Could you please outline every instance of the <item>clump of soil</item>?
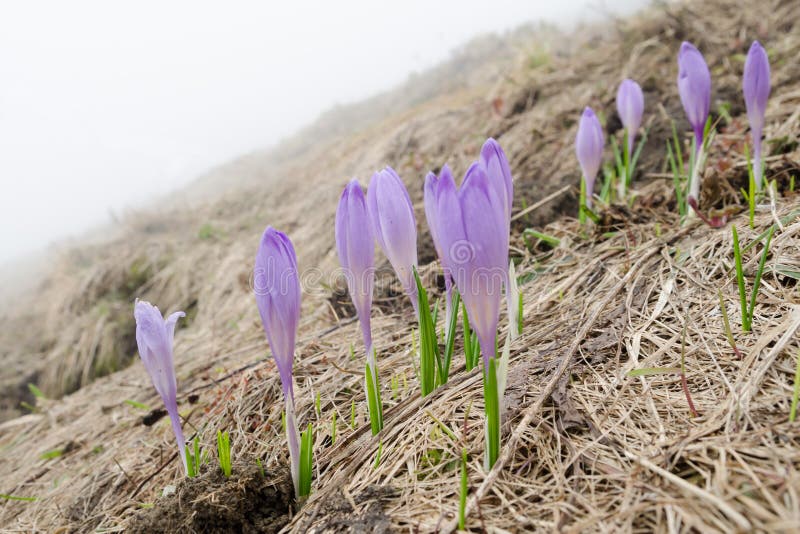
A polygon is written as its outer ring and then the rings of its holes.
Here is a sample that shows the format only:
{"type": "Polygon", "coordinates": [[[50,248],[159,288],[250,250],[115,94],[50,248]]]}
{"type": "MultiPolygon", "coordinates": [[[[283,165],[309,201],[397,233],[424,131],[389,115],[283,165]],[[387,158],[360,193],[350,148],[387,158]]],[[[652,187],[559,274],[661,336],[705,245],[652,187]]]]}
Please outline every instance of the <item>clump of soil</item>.
{"type": "Polygon", "coordinates": [[[257,465],[235,464],[230,478],[226,478],[217,467],[195,478],[186,479],[179,484],[174,494],[160,498],[152,508],[140,512],[133,520],[127,531],[139,534],[168,532],[241,533],[268,533],[277,532],[290,521],[290,507],[294,501],[293,488],[288,471],[275,475],[268,472],[263,473],[257,465]]]}

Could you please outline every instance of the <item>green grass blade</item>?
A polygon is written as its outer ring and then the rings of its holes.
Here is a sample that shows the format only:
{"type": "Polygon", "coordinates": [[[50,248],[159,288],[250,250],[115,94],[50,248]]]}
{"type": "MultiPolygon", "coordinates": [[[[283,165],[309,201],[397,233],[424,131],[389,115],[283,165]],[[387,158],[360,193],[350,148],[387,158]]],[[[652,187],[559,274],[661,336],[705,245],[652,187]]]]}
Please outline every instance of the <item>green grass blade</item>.
{"type": "Polygon", "coordinates": [[[451,299],[451,316],[446,335],[444,355],[442,359],[443,361],[443,368],[442,383],[446,383],[449,379],[449,374],[452,362],[452,358],[454,351],[454,347],[458,322],[458,317],[460,305],[460,295],[456,289],[453,289],[451,299]]]}
{"type": "MultiPolygon", "coordinates": [[[[459,497],[459,515],[458,526],[459,530],[465,530],[465,523],[466,517],[465,515],[468,490],[467,455],[466,449],[462,449],[461,464],[460,490],[459,497]]],[[[800,371],[800,366],[798,368],[800,371]]]]}
{"type": "Polygon", "coordinates": [[[796,417],[798,401],[800,398],[800,352],[798,352],[797,359],[796,370],[794,382],[793,395],[791,404],[789,421],[794,422],[796,417]]]}
{"type": "Polygon", "coordinates": [[[436,388],[438,375],[440,381],[444,376],[443,362],[441,360],[438,349],[438,342],[426,292],[421,283],[418,273],[414,267],[414,275],[418,293],[419,331],[420,341],[419,345],[420,363],[420,386],[422,395],[426,396],[436,388]]]}
{"type": "Polygon", "coordinates": [[[748,318],[749,326],[752,327],[752,319],[757,296],[764,270],[765,264],[775,227],[771,226],[768,233],[766,243],[762,253],[755,279],[751,296],[748,312],[748,318]]]}
{"type": "Polygon", "coordinates": [[[552,248],[556,248],[560,246],[561,241],[559,238],[545,234],[529,228],[529,229],[524,230],[523,235],[526,237],[531,236],[543,242],[552,248]]]}
{"type": "Polygon", "coordinates": [[[653,367],[651,368],[644,368],[634,369],[628,372],[627,376],[631,377],[648,376],[678,373],[682,370],[680,368],[672,367],[653,367]]]}
{"type": "Polygon", "coordinates": [[[337,424],[337,413],[335,409],[334,410],[332,415],[331,432],[331,446],[335,445],[336,440],[337,424]]]}
{"type": "Polygon", "coordinates": [[[218,457],[221,469],[225,477],[230,477],[232,472],[231,461],[230,438],[228,431],[223,432],[219,430],[217,432],[217,439],[218,457]]]}
{"type": "Polygon", "coordinates": [[[6,494],[0,494],[0,499],[25,502],[33,502],[37,500],[37,497],[30,497],[18,496],[6,494]]]}
{"type": "Polygon", "coordinates": [[[732,229],[734,252],[734,256],[737,281],[740,299],[742,319],[742,325],[743,331],[747,332],[750,331],[750,322],[748,313],[746,293],[745,285],[742,266],[742,261],[738,233],[735,226],[732,224],[732,229]]]}
{"type": "Polygon", "coordinates": [[[586,206],[586,186],[585,181],[582,177],[580,180],[579,209],[579,222],[582,226],[586,221],[586,216],[584,210],[586,206]]]}

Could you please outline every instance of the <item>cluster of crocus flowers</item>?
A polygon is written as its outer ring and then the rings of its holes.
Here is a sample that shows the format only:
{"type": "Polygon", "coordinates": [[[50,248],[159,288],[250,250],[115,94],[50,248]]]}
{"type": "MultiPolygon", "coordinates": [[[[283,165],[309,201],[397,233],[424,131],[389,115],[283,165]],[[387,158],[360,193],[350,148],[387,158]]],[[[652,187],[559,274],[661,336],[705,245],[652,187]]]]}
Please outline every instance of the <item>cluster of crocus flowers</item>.
{"type": "Polygon", "coordinates": [[[184,467],[184,472],[188,474],[185,439],[182,430],[177,405],[177,383],[175,374],[173,350],[174,329],[178,319],[185,316],[185,312],[179,311],[172,314],[165,320],[159,309],[148,302],[136,299],[134,310],[134,316],[136,324],[136,339],[140,357],[156,390],[160,396],[170,419],[179,453],[184,467]]]}
{"type": "Polygon", "coordinates": [[[285,402],[285,423],[290,459],[290,469],[296,495],[301,497],[309,494],[311,474],[310,428],[304,433],[302,446],[295,413],[293,374],[293,365],[296,335],[300,316],[301,300],[301,291],[294,247],[287,236],[269,226],[263,234],[255,260],[254,279],[254,293],[261,319],[280,378],[285,402]]]}
{"type": "Polygon", "coordinates": [[[359,182],[353,179],[345,188],[341,195],[336,214],[335,229],[335,238],[338,255],[347,282],[348,290],[360,323],[366,352],[365,382],[372,433],[377,434],[382,428],[383,422],[378,370],[376,353],[372,343],[371,326],[370,318],[375,274],[374,259],[374,238],[365,196],[359,182]]]}
{"type": "Polygon", "coordinates": [[[508,275],[510,215],[513,196],[513,183],[507,160],[496,141],[491,139],[484,145],[480,159],[469,167],[460,187],[456,186],[449,169],[444,168],[439,178],[429,174],[425,190],[429,221],[433,221],[432,232],[438,242],[437,249],[441,256],[446,275],[452,277],[462,298],[472,327],[477,333],[484,365],[483,373],[486,422],[486,465],[491,468],[499,453],[499,396],[497,382],[497,330],[504,285],[509,296],[508,275]]]}
{"type": "Polygon", "coordinates": [[[752,162],[754,180],[756,191],[761,189],[763,179],[762,158],[762,137],[765,118],[766,107],[771,88],[770,81],[770,67],[767,53],[758,41],[754,41],[750,48],[745,61],[743,79],[743,91],[747,114],[750,125],[753,145],[752,162]]]}

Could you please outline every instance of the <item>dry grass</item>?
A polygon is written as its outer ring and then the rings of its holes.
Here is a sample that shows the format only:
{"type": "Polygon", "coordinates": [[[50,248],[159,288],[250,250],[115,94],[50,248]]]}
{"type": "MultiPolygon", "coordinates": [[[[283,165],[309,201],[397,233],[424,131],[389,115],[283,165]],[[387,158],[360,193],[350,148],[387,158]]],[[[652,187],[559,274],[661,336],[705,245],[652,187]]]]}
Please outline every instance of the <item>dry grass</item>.
{"type": "MultiPolygon", "coordinates": [[[[457,511],[458,458],[465,447],[470,457],[470,529],[659,532],[797,531],[800,527],[800,427],[787,421],[799,341],[800,309],[797,282],[774,268],[800,264],[800,201],[786,190],[790,173],[799,174],[800,74],[796,68],[798,14],[787,1],[756,9],[725,0],[674,7],[585,36],[601,50],[552,57],[548,65],[523,64],[487,96],[476,89],[428,104],[330,147],[322,147],[280,170],[297,179],[238,194],[193,211],[177,210],[131,217],[123,239],[67,259],[42,296],[63,295],[40,305],[53,329],[69,324],[48,348],[25,347],[48,358],[42,372],[51,386],[86,372],[103,352],[86,348],[118,342],[119,321],[102,321],[84,310],[97,308],[111,288],[124,288],[173,309],[191,308],[189,325],[176,336],[176,359],[185,429],[212,450],[217,427],[230,430],[235,460],[249,462],[261,457],[269,468],[286,464],[280,429],[280,388],[249,290],[249,270],[259,234],[266,221],[290,233],[297,247],[302,271],[313,266],[328,274],[336,266],[329,229],[343,177],[390,163],[409,178],[445,160],[462,172],[486,134],[498,135],[510,156],[518,190],[516,213],[577,179],[571,142],[580,108],[588,101],[605,111],[612,132],[612,97],[622,71],[644,79],[652,140],[643,159],[638,200],[627,214],[622,208],[606,214],[607,226],[587,235],[571,219],[560,218],[544,229],[562,240],[558,249],[527,248],[518,230],[529,224],[543,225],[573,206],[570,192],[518,219],[512,241],[520,275],[531,279],[523,285],[525,329],[512,346],[500,462],[492,472],[483,472],[482,393],[480,374],[464,372],[459,342],[451,381],[423,400],[417,392],[411,344],[413,313],[403,298],[381,291],[373,325],[387,407],[385,429],[377,439],[369,435],[364,399],[358,326],[331,304],[330,291],[313,282],[306,292],[295,367],[300,421],[315,423],[317,460],[314,493],[287,528],[295,532],[336,530],[342,517],[384,518],[397,531],[452,531],[457,511]],[[712,149],[703,195],[705,206],[730,206],[742,177],[742,139],[746,127],[738,97],[739,56],[755,33],[766,42],[773,61],[774,86],[766,134],[787,148],[768,159],[769,171],[784,192],[777,214],[784,222],[774,237],[751,333],[741,333],[730,230],[694,225],[678,229],[663,173],[663,135],[671,117],[681,117],[674,87],[674,53],[681,38],[697,40],[712,64],[718,102],[730,102],[732,116],[712,149]],[[679,366],[684,354],[686,389],[677,373],[638,377],[627,374],[633,369],[679,366]],[[738,352],[728,344],[716,292],[722,291],[738,352]],[[149,272],[142,284],[128,284],[135,264],[149,272]],[[337,413],[337,442],[329,443],[333,413],[337,413]],[[356,401],[356,429],[349,426],[352,401],[356,401]],[[197,234],[205,223],[215,229],[211,236],[197,234]],[[699,416],[692,416],[685,388],[699,416]],[[67,267],[83,264],[76,276],[67,267]]],[[[90,383],[60,400],[39,401],[39,412],[0,424],[0,493],[38,497],[34,502],[0,502],[0,524],[12,531],[124,530],[141,503],[153,503],[163,488],[181,479],[167,419],[143,426],[140,411],[123,400],[159,405],[141,365],[135,365],[90,383]],[[43,452],[62,450],[58,458],[42,459],[43,452]]],[[[775,219],[765,210],[750,230],[743,216],[733,218],[744,244],[752,242],[775,219]]],[[[746,253],[747,280],[752,280],[760,246],[746,253]]],[[[427,285],[433,287],[438,266],[434,262],[421,269],[427,285]]],[[[411,195],[420,201],[421,185],[411,183],[411,195]]],[[[112,300],[125,311],[126,297],[112,300]]]]}

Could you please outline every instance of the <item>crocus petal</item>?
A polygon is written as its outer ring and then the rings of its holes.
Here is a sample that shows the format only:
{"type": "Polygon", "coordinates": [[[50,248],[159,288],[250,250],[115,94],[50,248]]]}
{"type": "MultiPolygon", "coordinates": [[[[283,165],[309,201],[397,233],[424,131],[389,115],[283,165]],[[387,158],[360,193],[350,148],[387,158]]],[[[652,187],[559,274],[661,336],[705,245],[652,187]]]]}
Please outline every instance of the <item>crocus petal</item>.
{"type": "Polygon", "coordinates": [[[139,354],[155,388],[162,400],[170,418],[180,456],[186,473],[188,473],[184,437],[181,427],[177,404],[177,385],[174,368],[173,353],[174,328],[178,319],[185,316],[184,312],[176,312],[172,314],[165,320],[158,308],[145,301],[136,300],[134,308],[134,316],[136,324],[136,337],[139,354]]]}
{"type": "Polygon", "coordinates": [[[279,372],[284,391],[287,396],[293,396],[292,372],[297,328],[299,323],[301,294],[295,250],[287,236],[269,226],[263,234],[255,260],[254,281],[254,293],[264,329],[279,372]]]}
{"type": "Polygon", "coordinates": [[[506,218],[510,222],[511,213],[513,206],[513,180],[507,158],[504,152],[497,141],[490,137],[484,144],[481,151],[481,157],[480,161],[484,166],[486,173],[490,180],[491,185],[495,188],[498,196],[502,201],[506,218]]]}
{"type": "Polygon", "coordinates": [[[418,296],[412,268],[417,267],[417,240],[416,223],[413,207],[408,193],[401,179],[393,169],[388,167],[372,176],[367,194],[367,206],[373,233],[404,287],[416,312],[418,296]]]}
{"type": "Polygon", "coordinates": [[[680,98],[688,120],[693,128],[697,142],[698,151],[701,147],[703,139],[703,132],[709,114],[711,93],[711,77],[710,72],[703,56],[694,45],[688,42],[683,42],[678,56],[679,69],[677,82],[680,98]]]}
{"type": "Polygon", "coordinates": [[[350,295],[358,315],[367,352],[372,350],[370,318],[374,281],[374,240],[368,215],[365,196],[357,180],[352,180],[345,188],[340,199],[336,215],[335,236],[338,254],[347,282],[350,295]]]}
{"type": "Polygon", "coordinates": [[[604,146],[604,137],[601,125],[598,118],[590,107],[586,107],[579,122],[575,144],[577,158],[581,167],[586,186],[586,204],[591,207],[591,202],[595,180],[601,166],[604,146]]]}
{"type": "Polygon", "coordinates": [[[634,141],[636,135],[640,127],[644,108],[644,96],[641,88],[638,83],[630,79],[625,79],[620,85],[617,93],[616,100],[617,110],[623,126],[626,128],[628,136],[628,146],[629,154],[632,154],[634,141]]]}

